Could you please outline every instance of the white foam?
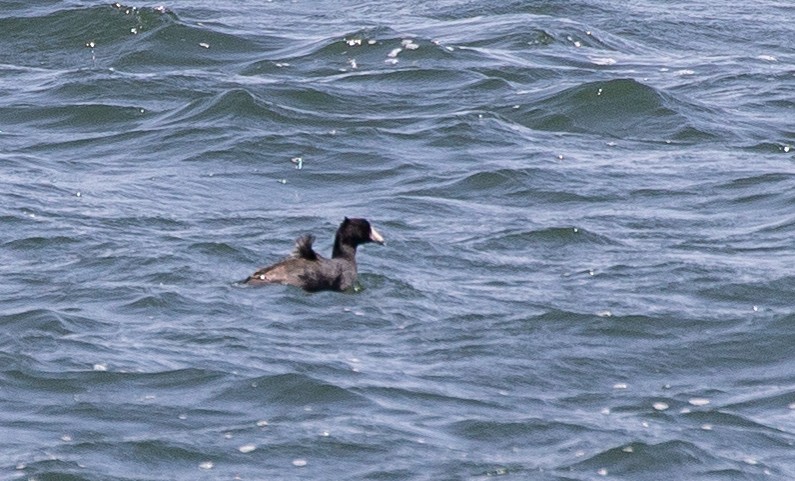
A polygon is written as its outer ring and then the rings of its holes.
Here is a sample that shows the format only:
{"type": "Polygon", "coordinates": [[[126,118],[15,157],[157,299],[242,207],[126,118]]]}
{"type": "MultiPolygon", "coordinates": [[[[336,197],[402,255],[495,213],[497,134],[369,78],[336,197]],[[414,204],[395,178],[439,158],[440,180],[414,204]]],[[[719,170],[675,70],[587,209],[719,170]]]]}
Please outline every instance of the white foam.
{"type": "Polygon", "coordinates": [[[241,446],[237,449],[242,453],[248,453],[252,452],[257,449],[256,445],[252,444],[246,444],[241,446]]]}
{"type": "Polygon", "coordinates": [[[403,39],[401,43],[402,47],[406,49],[407,50],[415,50],[419,48],[418,44],[414,43],[414,41],[410,39],[403,39]]]}
{"type": "Polygon", "coordinates": [[[663,411],[669,409],[670,405],[664,402],[656,402],[653,404],[653,408],[658,411],[663,411]]]}
{"type": "Polygon", "coordinates": [[[208,470],[213,469],[214,465],[215,464],[211,461],[205,461],[199,464],[199,468],[206,470],[208,470]]]}
{"type": "Polygon", "coordinates": [[[705,406],[710,404],[710,400],[706,398],[692,398],[688,401],[690,405],[697,406],[705,406]]]}
{"type": "Polygon", "coordinates": [[[306,460],[304,459],[299,459],[301,458],[297,459],[294,459],[292,462],[293,466],[299,467],[303,467],[307,465],[308,464],[306,460]]]}

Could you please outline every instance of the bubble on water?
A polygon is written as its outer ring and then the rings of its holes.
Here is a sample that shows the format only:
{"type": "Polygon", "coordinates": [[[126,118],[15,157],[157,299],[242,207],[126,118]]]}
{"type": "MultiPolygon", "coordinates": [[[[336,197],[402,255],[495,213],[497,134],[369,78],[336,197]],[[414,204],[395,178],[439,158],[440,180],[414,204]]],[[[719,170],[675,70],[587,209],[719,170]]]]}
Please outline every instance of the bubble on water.
{"type": "Polygon", "coordinates": [[[701,426],[701,429],[705,431],[712,431],[713,429],[713,425],[711,424],[706,423],[701,426]]]}
{"type": "Polygon", "coordinates": [[[788,409],[793,410],[795,410],[795,402],[788,404],[788,409]]]}
{"type": "Polygon", "coordinates": [[[601,476],[607,476],[608,472],[609,471],[605,468],[601,468],[597,470],[597,474],[601,476]]]}
{"type": "Polygon", "coordinates": [[[211,461],[205,461],[199,464],[199,468],[206,470],[208,470],[213,469],[214,465],[215,464],[211,461]]]}
{"type": "Polygon", "coordinates": [[[200,42],[198,45],[203,48],[208,49],[210,48],[210,45],[208,43],[204,42],[200,42]]]}
{"type": "Polygon", "coordinates": [[[599,317],[612,317],[612,312],[609,310],[603,310],[605,311],[600,311],[595,314],[599,317]]]}
{"type": "Polygon", "coordinates": [[[743,461],[744,462],[749,465],[756,465],[758,464],[758,460],[754,458],[749,456],[749,457],[744,458],[743,461]]]}
{"type": "Polygon", "coordinates": [[[692,398],[688,401],[691,405],[700,407],[705,406],[710,404],[710,400],[706,398],[692,398]]]}
{"type": "Polygon", "coordinates": [[[398,59],[394,58],[389,58],[385,60],[385,63],[391,65],[395,65],[398,63],[398,59]]]}
{"type": "Polygon", "coordinates": [[[387,57],[391,58],[395,58],[404,50],[401,48],[394,48],[394,49],[390,51],[387,55],[387,57]]]}
{"type": "Polygon", "coordinates": [[[603,415],[609,415],[611,412],[610,408],[604,408],[599,412],[603,415]]]}
{"type": "Polygon", "coordinates": [[[787,153],[791,150],[791,146],[790,145],[786,145],[783,147],[783,151],[786,153],[787,153]]]}
{"type": "Polygon", "coordinates": [[[613,389],[626,389],[628,388],[628,384],[624,383],[617,383],[613,385],[613,389]]]}
{"type": "Polygon", "coordinates": [[[307,464],[307,460],[299,458],[298,459],[294,459],[292,462],[293,466],[300,467],[305,467],[307,464]]]}
{"type": "Polygon", "coordinates": [[[107,364],[103,363],[98,363],[93,365],[93,370],[102,372],[107,371],[107,364]]]}
{"type": "Polygon", "coordinates": [[[256,445],[252,444],[246,444],[241,446],[237,449],[242,453],[248,453],[252,452],[257,449],[256,445]]]}
{"type": "Polygon", "coordinates": [[[70,435],[66,434],[60,437],[61,441],[67,442],[71,442],[73,439],[70,435]]]}
{"type": "Polygon", "coordinates": [[[267,420],[260,420],[255,424],[259,427],[265,427],[269,424],[267,420]]]}
{"type": "Polygon", "coordinates": [[[178,419],[182,420],[186,420],[188,416],[186,416],[188,415],[183,413],[178,415],[178,419]]]}
{"type": "Polygon", "coordinates": [[[777,62],[777,58],[775,56],[771,55],[759,55],[757,58],[761,60],[772,62],[777,62]]]}
{"type": "Polygon", "coordinates": [[[622,451],[626,453],[634,453],[634,449],[631,445],[623,448],[622,451]]]}
{"type": "Polygon", "coordinates": [[[656,402],[653,404],[653,408],[658,411],[663,411],[669,409],[670,405],[664,402],[656,402]]]}

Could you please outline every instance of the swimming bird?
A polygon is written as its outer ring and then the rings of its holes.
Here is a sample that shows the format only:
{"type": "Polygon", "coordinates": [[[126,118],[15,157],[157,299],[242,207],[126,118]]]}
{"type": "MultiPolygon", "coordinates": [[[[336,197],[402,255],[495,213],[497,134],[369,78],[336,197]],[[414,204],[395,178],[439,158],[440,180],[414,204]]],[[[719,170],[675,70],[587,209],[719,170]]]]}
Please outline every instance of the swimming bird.
{"type": "Polygon", "coordinates": [[[384,245],[384,238],[370,224],[366,219],[345,217],[336,232],[331,259],[325,258],[315,252],[312,246],[315,238],[312,234],[303,235],[296,240],[295,247],[291,256],[273,265],[258,270],[242,282],[250,285],[285,284],[300,287],[309,292],[325,290],[345,291],[353,286],[357,278],[356,250],[358,245],[373,242],[384,245]]]}

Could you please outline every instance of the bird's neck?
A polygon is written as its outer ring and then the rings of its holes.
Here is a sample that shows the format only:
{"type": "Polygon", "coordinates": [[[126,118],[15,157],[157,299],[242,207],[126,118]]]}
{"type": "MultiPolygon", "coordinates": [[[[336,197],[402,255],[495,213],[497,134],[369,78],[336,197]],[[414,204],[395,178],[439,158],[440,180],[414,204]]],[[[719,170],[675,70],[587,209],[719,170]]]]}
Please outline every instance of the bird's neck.
{"type": "Polygon", "coordinates": [[[342,243],[339,237],[336,237],[335,240],[332,253],[332,258],[338,258],[355,259],[356,249],[357,247],[342,243]]]}

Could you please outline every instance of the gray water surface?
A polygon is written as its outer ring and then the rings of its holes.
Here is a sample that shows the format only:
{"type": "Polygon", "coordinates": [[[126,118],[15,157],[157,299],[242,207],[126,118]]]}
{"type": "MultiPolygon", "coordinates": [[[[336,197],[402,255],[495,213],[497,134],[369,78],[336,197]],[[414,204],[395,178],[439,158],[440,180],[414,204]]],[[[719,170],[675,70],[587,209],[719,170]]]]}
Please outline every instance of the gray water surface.
{"type": "Polygon", "coordinates": [[[795,478],[795,132],[795,8],[787,2],[484,2],[176,1],[162,5],[50,0],[4,2],[0,20],[0,479],[51,480],[463,480],[478,479],[587,480],[787,480],[795,478]],[[387,239],[387,245],[359,248],[359,290],[310,294],[289,286],[243,287],[237,281],[290,253],[295,237],[311,231],[325,256],[342,217],[367,217],[387,239]]]}

